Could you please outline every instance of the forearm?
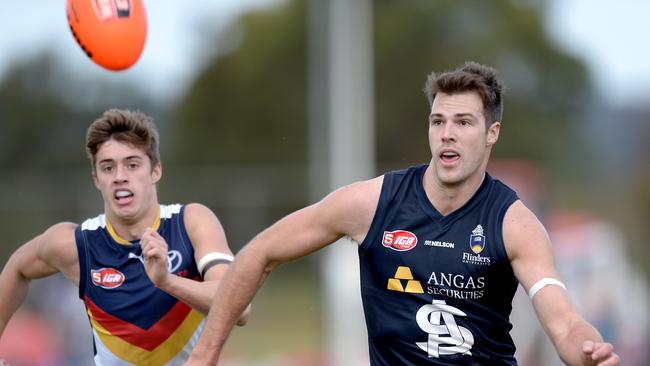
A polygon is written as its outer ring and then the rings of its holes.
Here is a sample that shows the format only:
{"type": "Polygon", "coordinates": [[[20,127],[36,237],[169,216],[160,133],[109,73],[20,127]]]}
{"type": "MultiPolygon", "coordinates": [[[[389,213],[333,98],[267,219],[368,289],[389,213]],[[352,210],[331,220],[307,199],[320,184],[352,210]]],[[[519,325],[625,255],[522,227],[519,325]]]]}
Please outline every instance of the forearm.
{"type": "Polygon", "coordinates": [[[235,323],[251,301],[265,278],[267,265],[249,248],[245,248],[239,255],[221,281],[213,302],[201,337],[191,356],[192,364],[201,365],[214,365],[218,359],[222,348],[235,323]]]}
{"type": "Polygon", "coordinates": [[[170,274],[165,282],[157,287],[175,297],[203,314],[208,314],[208,312],[218,285],[220,281],[207,281],[201,282],[170,274]]]}
{"type": "Polygon", "coordinates": [[[18,271],[14,260],[10,259],[0,275],[0,337],[9,321],[9,320],[25,299],[29,288],[30,280],[26,278],[18,271]]]}
{"type": "Polygon", "coordinates": [[[571,321],[567,333],[557,336],[553,341],[560,357],[567,365],[584,365],[589,364],[582,350],[582,346],[584,342],[590,340],[596,342],[603,342],[602,337],[596,329],[580,317],[577,317],[571,321]]]}

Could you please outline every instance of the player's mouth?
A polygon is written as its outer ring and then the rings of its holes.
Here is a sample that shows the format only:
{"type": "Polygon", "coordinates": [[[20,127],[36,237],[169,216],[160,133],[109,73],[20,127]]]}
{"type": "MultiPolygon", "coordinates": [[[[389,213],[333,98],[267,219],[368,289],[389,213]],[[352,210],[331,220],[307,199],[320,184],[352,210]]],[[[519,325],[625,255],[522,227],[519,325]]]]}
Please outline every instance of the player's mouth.
{"type": "Polygon", "coordinates": [[[130,190],[124,189],[118,189],[114,191],[114,199],[120,204],[126,204],[130,203],[133,199],[134,195],[130,190]]]}
{"type": "Polygon", "coordinates": [[[453,150],[443,150],[439,155],[440,160],[442,161],[443,165],[452,165],[457,162],[460,158],[460,154],[457,152],[453,150]]]}

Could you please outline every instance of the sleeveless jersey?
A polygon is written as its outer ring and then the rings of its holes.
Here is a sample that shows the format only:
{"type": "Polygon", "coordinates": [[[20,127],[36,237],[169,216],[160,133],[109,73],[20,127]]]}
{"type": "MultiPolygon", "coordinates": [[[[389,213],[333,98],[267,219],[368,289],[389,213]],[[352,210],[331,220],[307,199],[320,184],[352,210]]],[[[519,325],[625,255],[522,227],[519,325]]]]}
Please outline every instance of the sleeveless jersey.
{"type": "MultiPolygon", "coordinates": [[[[76,229],[75,234],[80,266],[79,294],[85,305],[94,336],[95,365],[108,366],[139,365],[183,365],[197,341],[203,326],[203,315],[176,298],[153,286],[144,269],[142,253],[138,240],[130,243],[116,235],[106,217],[102,214],[85,222],[76,229]]],[[[160,218],[154,226],[168,244],[168,263],[170,272],[186,278],[198,279],[193,247],[186,232],[183,219],[184,205],[160,205],[160,218]]]]}
{"type": "Polygon", "coordinates": [[[510,265],[502,239],[502,226],[505,213],[509,206],[518,199],[514,191],[486,174],[478,190],[464,206],[444,217],[432,205],[423,188],[423,175],[428,165],[422,165],[385,174],[376,213],[366,238],[359,247],[361,291],[368,332],[371,365],[516,365],[514,354],[515,348],[509,333],[512,327],[509,321],[512,300],[518,284],[510,265]]]}

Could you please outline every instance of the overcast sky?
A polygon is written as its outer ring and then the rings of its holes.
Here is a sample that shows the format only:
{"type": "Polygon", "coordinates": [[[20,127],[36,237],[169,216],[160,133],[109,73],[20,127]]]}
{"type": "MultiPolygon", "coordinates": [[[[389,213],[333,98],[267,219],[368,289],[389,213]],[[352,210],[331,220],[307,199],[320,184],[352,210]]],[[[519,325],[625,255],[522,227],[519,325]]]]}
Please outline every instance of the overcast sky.
{"type": "Polygon", "coordinates": [[[551,0],[546,19],[549,32],[567,52],[577,55],[587,63],[598,88],[613,104],[624,104],[632,100],[647,105],[650,100],[650,47],[650,22],[648,18],[650,11],[650,0],[551,0]]]}
{"type": "Polygon", "coordinates": [[[207,49],[200,42],[204,40],[203,35],[228,26],[240,15],[251,8],[271,6],[284,0],[206,0],[196,1],[162,0],[144,0],[148,23],[146,44],[141,57],[135,65],[126,71],[118,72],[107,71],[97,66],[86,57],[73,39],[67,23],[64,0],[4,1],[0,14],[0,79],[12,63],[30,58],[50,47],[65,63],[73,65],[75,72],[93,77],[115,81],[140,79],[148,85],[152,93],[158,97],[173,97],[182,92],[187,79],[196,69],[198,60],[204,59],[204,53],[216,51],[207,49]]]}
{"type": "MultiPolygon", "coordinates": [[[[148,38],[142,57],[135,66],[125,72],[115,73],[106,71],[89,62],[73,40],[67,25],[64,1],[40,0],[4,1],[0,15],[0,78],[11,63],[29,58],[48,47],[53,48],[64,62],[72,64],[76,72],[112,80],[142,78],[151,84],[151,92],[163,97],[172,97],[181,90],[188,76],[192,74],[205,52],[215,52],[203,47],[201,33],[227,26],[240,14],[252,7],[262,7],[280,3],[284,0],[208,0],[188,2],[165,0],[145,1],[148,18],[148,38]]],[[[546,21],[549,32],[565,50],[585,60],[591,71],[599,91],[614,104],[623,104],[632,99],[647,102],[650,98],[650,49],[647,38],[650,33],[650,23],[646,18],[650,11],[650,0],[549,0],[546,21]]]]}

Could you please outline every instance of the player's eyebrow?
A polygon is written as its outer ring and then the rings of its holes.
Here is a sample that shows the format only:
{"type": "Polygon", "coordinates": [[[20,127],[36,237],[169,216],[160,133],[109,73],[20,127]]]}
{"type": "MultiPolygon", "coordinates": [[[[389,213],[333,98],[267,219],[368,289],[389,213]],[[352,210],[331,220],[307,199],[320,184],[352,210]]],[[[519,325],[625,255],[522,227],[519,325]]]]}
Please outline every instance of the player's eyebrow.
{"type": "MultiPolygon", "coordinates": [[[[128,156],[121,160],[127,161],[130,160],[142,160],[143,158],[143,157],[136,155],[130,155],[132,156],[128,156]]],[[[112,158],[106,158],[99,161],[98,160],[98,164],[115,162],[116,160],[112,158]]]]}
{"type": "MultiPolygon", "coordinates": [[[[477,118],[477,116],[471,113],[457,113],[452,116],[457,117],[472,117],[477,118]]],[[[444,117],[444,115],[440,113],[434,113],[430,114],[430,117],[444,117]]]]}

